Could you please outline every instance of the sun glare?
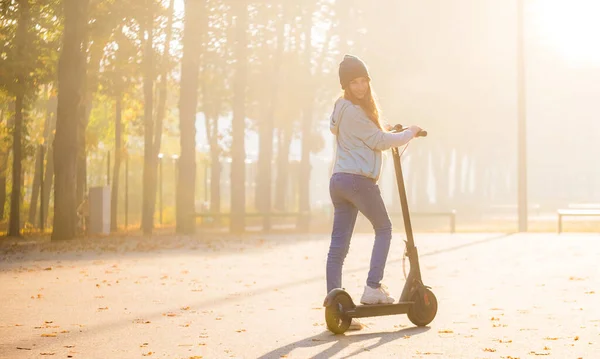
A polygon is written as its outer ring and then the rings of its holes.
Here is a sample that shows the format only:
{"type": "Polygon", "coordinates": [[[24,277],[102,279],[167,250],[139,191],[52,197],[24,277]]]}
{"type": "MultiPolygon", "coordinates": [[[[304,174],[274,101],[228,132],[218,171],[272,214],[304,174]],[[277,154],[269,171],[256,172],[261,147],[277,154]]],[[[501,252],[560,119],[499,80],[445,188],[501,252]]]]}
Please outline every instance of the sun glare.
{"type": "Polygon", "coordinates": [[[600,11],[600,1],[596,0],[536,0],[530,4],[531,6],[527,12],[531,17],[533,28],[536,35],[543,44],[553,48],[572,66],[578,67],[589,66],[600,66],[600,48],[597,44],[597,37],[600,32],[600,22],[598,18],[600,11]]]}

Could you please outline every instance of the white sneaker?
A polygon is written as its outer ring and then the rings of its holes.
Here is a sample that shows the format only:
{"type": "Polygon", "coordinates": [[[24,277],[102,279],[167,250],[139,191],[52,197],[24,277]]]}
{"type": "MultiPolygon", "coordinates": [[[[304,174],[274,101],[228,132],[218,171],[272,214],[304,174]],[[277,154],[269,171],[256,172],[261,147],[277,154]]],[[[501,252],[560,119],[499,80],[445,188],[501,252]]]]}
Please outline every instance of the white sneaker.
{"type": "Polygon", "coordinates": [[[367,326],[365,325],[357,319],[356,318],[352,318],[351,323],[348,329],[350,331],[356,331],[361,330],[367,326]]]}
{"type": "Polygon", "coordinates": [[[363,304],[393,304],[395,300],[392,298],[384,285],[382,285],[378,288],[373,288],[366,286],[362,297],[360,302],[363,304]]]}

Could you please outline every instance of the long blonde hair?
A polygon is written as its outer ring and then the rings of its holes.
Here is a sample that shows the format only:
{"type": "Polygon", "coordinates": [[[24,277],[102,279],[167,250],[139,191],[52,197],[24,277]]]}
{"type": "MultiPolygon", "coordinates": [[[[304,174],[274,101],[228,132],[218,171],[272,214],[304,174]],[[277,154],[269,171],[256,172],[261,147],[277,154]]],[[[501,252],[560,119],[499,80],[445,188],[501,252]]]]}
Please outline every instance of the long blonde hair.
{"type": "Polygon", "coordinates": [[[380,120],[380,111],[377,103],[373,94],[372,89],[370,83],[369,84],[368,90],[365,96],[362,100],[356,98],[352,93],[349,88],[345,88],[343,97],[351,102],[356,105],[359,105],[367,115],[372,122],[376,124],[378,128],[383,129],[380,120]]]}

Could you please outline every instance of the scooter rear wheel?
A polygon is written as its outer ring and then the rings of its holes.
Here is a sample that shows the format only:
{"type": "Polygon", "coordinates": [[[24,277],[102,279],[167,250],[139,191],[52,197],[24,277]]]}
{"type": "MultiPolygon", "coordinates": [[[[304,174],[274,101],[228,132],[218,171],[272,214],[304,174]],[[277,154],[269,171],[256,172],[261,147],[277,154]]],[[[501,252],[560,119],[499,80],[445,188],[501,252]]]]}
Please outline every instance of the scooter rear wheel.
{"type": "Polygon", "coordinates": [[[432,322],[436,315],[438,306],[437,300],[432,291],[427,288],[423,288],[422,290],[418,290],[414,292],[411,299],[415,303],[410,308],[407,314],[410,321],[417,326],[425,326],[432,322]]]}
{"type": "Polygon", "coordinates": [[[326,324],[330,331],[336,334],[343,334],[349,327],[351,323],[351,318],[345,313],[355,307],[350,297],[347,293],[338,293],[331,301],[329,305],[325,309],[326,324]]]}

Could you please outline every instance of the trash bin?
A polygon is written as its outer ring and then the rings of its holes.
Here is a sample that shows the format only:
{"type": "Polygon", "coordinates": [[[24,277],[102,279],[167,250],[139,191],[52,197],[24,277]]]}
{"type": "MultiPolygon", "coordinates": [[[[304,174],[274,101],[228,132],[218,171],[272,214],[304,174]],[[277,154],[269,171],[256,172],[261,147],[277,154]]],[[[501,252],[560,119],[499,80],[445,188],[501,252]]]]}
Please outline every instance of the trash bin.
{"type": "Polygon", "coordinates": [[[89,234],[103,234],[107,235],[110,234],[110,187],[106,186],[100,187],[91,187],[89,191],[89,234]]]}

